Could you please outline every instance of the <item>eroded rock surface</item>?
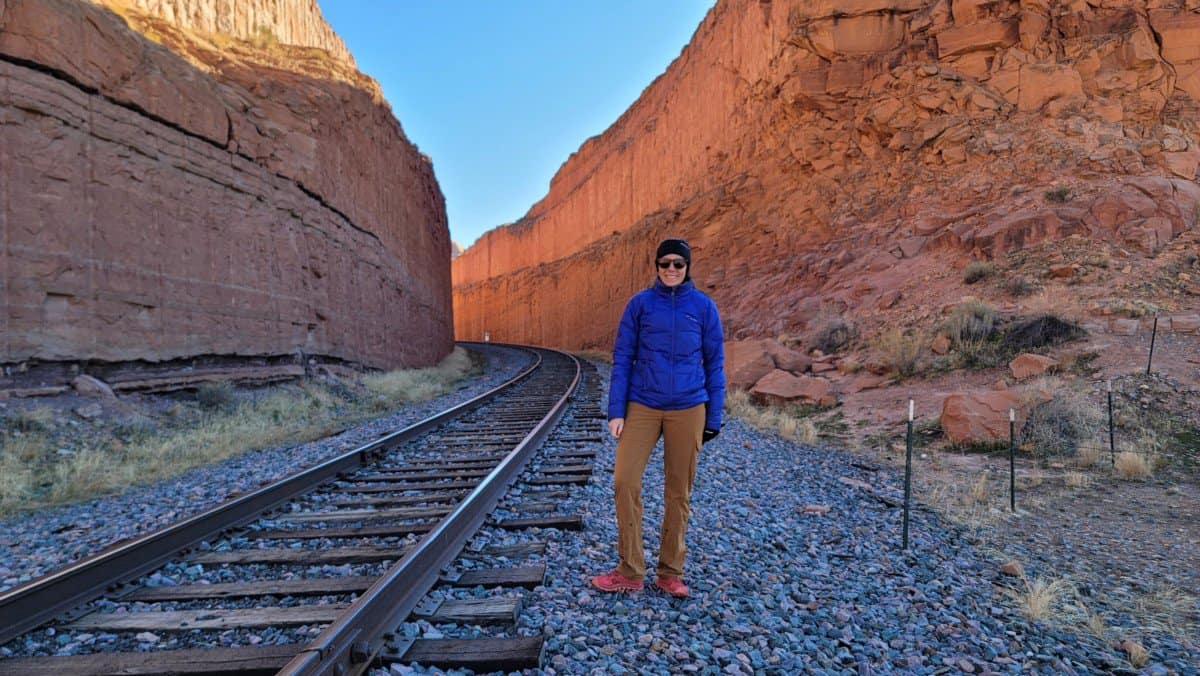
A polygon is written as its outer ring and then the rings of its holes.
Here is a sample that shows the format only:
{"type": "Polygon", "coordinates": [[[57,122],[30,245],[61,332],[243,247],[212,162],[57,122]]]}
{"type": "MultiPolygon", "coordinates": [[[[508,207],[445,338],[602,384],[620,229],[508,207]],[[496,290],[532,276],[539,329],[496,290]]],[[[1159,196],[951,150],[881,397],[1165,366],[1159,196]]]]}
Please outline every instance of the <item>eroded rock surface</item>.
{"type": "Polygon", "coordinates": [[[1200,141],[1195,122],[1200,111],[1200,7],[1198,3],[1118,0],[1100,5],[1038,1],[962,2],[903,0],[860,0],[853,3],[721,0],[678,58],[607,131],[585,142],[562,166],[545,197],[519,222],[490,231],[453,262],[457,336],[582,348],[609,348],[622,305],[633,292],[651,282],[653,245],[664,236],[684,236],[693,244],[694,278],[720,305],[729,340],[803,333],[821,313],[830,311],[876,325],[935,321],[930,309],[952,304],[962,295],[960,268],[972,259],[999,259],[1042,243],[1074,237],[1111,244],[1132,257],[1154,257],[1182,234],[1200,228],[1200,141]]]}
{"type": "Polygon", "coordinates": [[[371,80],[355,70],[338,41],[317,14],[289,15],[307,2],[233,3],[250,14],[229,14],[226,2],[144,1],[121,7],[121,17],[104,7],[68,0],[0,3],[0,234],[3,280],[0,296],[0,363],[70,360],[157,362],[200,355],[271,356],[304,353],[381,367],[429,365],[451,350],[449,269],[430,262],[450,259],[444,204],[429,161],[408,141],[371,80]],[[263,46],[194,33],[187,28],[205,17],[253,24],[269,6],[282,33],[294,18],[295,40],[311,33],[310,47],[263,46]],[[181,25],[135,10],[139,5],[182,19],[181,25]]]}

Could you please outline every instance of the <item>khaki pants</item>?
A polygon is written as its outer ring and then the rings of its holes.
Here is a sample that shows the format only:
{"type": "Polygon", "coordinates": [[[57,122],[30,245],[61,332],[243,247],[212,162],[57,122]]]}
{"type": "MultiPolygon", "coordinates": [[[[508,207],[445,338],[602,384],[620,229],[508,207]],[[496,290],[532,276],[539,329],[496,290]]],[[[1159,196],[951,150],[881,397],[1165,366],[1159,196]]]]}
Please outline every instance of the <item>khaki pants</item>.
{"type": "Polygon", "coordinates": [[[683,410],[661,411],[630,401],[616,453],[614,481],[620,563],[616,571],[628,578],[641,579],[645,576],[642,530],[643,508],[641,496],[643,474],[653,448],[660,436],[664,439],[664,510],[657,573],[660,577],[682,578],[686,553],[685,534],[690,511],[690,495],[696,472],[697,457],[702,443],[705,409],[703,404],[683,410]]]}

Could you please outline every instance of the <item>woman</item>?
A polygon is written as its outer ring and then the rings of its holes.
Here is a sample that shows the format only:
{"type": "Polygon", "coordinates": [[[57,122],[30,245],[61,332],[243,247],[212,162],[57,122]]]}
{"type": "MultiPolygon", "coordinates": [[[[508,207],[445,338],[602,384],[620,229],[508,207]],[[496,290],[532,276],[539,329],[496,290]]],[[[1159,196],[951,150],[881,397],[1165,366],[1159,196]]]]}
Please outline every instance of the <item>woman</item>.
{"type": "Polygon", "coordinates": [[[614,486],[618,531],[619,566],[611,572],[592,578],[592,585],[607,592],[642,590],[645,573],[642,534],[641,479],[652,450],[660,437],[664,439],[664,515],[655,586],[676,597],[686,597],[690,591],[682,579],[686,552],[685,535],[698,454],[702,444],[716,437],[720,429],[725,386],[722,328],[715,303],[692,284],[690,273],[691,247],[683,239],[666,239],[656,250],[657,278],[653,286],[634,295],[625,308],[615,340],[608,414],[610,432],[618,441],[614,474],[614,486]]]}

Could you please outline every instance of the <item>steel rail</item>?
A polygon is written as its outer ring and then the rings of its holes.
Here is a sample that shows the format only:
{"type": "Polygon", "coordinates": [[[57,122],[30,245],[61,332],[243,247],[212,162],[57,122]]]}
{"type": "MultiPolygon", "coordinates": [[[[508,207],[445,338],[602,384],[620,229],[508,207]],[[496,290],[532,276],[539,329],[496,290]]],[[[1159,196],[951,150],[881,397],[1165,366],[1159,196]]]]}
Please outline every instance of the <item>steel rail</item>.
{"type": "Polygon", "coordinates": [[[472,492],[456,509],[354,602],[342,617],[330,625],[301,652],[278,672],[278,676],[347,675],[364,671],[384,644],[385,636],[402,623],[436,583],[443,568],[455,559],[467,541],[481,526],[566,411],[570,399],[581,381],[582,371],[578,358],[559,352],[571,360],[576,371],[569,386],[551,409],[538,424],[472,492]]]}
{"type": "Polygon", "coordinates": [[[510,387],[526,379],[542,365],[541,356],[536,353],[534,363],[504,383],[463,403],[331,459],[155,531],[112,546],[61,569],[0,593],[0,645],[102,594],[116,586],[153,571],[180,553],[225,530],[247,524],[268,511],[334,478],[341,473],[354,470],[383,455],[388,448],[407,441],[473,410],[499,396],[510,387]]]}

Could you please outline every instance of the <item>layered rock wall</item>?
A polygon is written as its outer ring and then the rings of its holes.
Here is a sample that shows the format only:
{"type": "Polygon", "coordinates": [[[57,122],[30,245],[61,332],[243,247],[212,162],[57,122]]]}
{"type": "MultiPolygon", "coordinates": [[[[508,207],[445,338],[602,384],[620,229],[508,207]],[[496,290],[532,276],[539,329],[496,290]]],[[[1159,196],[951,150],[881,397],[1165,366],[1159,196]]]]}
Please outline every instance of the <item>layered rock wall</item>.
{"type": "Polygon", "coordinates": [[[341,39],[325,21],[315,0],[119,0],[121,5],[160,18],[173,25],[196,32],[225,35],[244,40],[279,43],[325,50],[349,65],[354,66],[354,59],[341,39]]]}
{"type": "Polygon", "coordinates": [[[655,240],[672,234],[690,239],[696,254],[695,278],[719,301],[731,339],[798,332],[826,311],[856,315],[903,314],[934,278],[972,258],[999,259],[1025,248],[1075,235],[1152,257],[1197,223],[1198,110],[1197,69],[1200,65],[1200,3],[1154,1],[1105,3],[858,0],[852,3],[720,0],[680,56],[606,133],[587,141],[560,169],[547,195],[520,221],[487,234],[453,262],[457,336],[534,342],[570,347],[607,347],[624,299],[654,278],[650,260],[655,240]]]}
{"type": "MultiPolygon", "coordinates": [[[[0,363],[63,361],[165,361],[201,355],[277,356],[304,353],[380,367],[428,365],[452,348],[448,267],[429,264],[450,259],[444,202],[428,160],[410,144],[370,80],[358,74],[316,78],[314,61],[292,71],[265,66],[235,49],[215,53],[164,23],[156,29],[188,59],[140,36],[108,9],[69,0],[0,2],[0,285],[0,363]]],[[[311,49],[295,57],[312,60],[311,49]]]]}

